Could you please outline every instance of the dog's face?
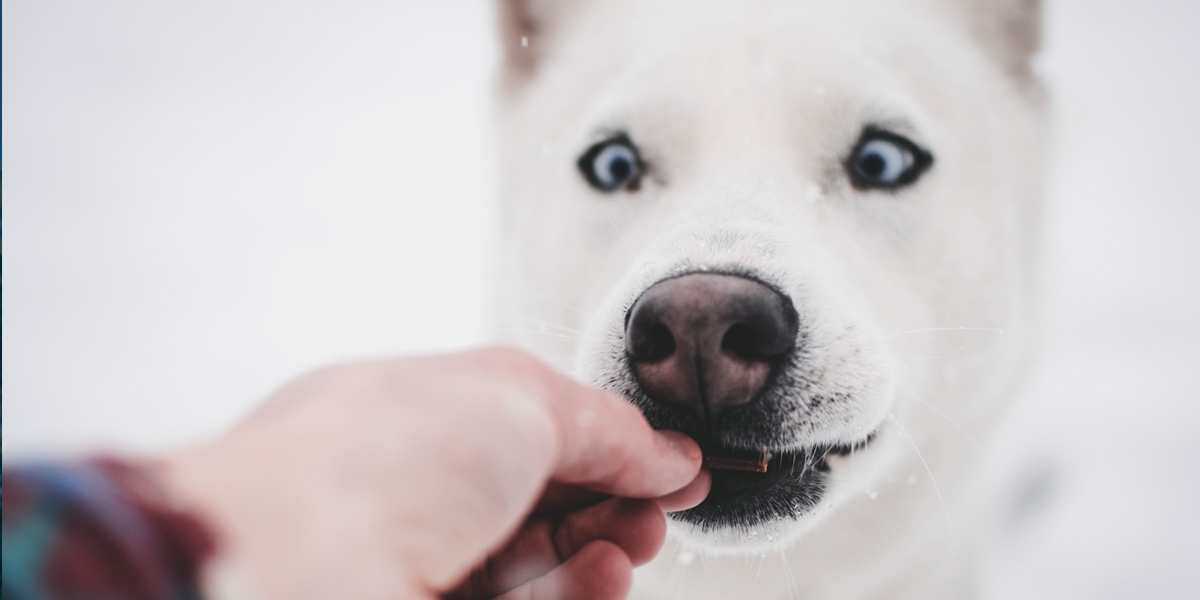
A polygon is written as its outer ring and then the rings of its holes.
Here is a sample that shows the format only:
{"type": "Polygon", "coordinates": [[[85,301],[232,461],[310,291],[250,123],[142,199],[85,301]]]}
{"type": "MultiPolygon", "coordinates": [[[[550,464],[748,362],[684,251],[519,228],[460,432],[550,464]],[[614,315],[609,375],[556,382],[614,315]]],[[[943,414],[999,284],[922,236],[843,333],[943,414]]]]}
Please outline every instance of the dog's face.
{"type": "Polygon", "coordinates": [[[1040,112],[1020,33],[979,34],[991,20],[1023,14],[976,7],[970,0],[778,1],[630,1],[514,2],[503,5],[509,54],[504,79],[504,215],[499,326],[512,339],[637,404],[653,425],[692,434],[712,457],[766,453],[769,466],[765,473],[713,469],[713,491],[702,506],[671,516],[691,540],[715,547],[746,547],[789,540],[877,478],[927,432],[911,404],[939,396],[957,407],[958,422],[981,428],[1020,365],[1030,316],[1040,157],[1040,112]]]}

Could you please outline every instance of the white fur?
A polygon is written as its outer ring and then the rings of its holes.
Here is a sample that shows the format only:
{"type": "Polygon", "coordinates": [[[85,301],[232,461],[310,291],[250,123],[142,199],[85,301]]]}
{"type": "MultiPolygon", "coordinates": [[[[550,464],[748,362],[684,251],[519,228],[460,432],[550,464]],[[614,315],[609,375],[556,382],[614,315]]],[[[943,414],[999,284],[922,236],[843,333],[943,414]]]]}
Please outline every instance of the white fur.
{"type": "Polygon", "coordinates": [[[1027,69],[1037,8],[1019,0],[575,0],[571,1],[507,0],[502,8],[509,59],[502,80],[504,211],[497,320],[506,338],[595,384],[617,389],[629,373],[622,365],[624,313],[643,290],[668,275],[690,270],[749,270],[793,298],[807,339],[808,360],[823,389],[847,393],[854,401],[807,410],[798,402],[784,426],[789,447],[857,440],[878,429],[872,444],[850,457],[831,459],[832,483],[818,507],[798,520],[704,532],[677,523],[662,555],[637,575],[635,598],[962,598],[972,595],[972,566],[982,507],[977,458],[1025,366],[1033,332],[1043,127],[1040,88],[1027,69]],[[936,164],[916,185],[896,193],[855,191],[848,183],[841,162],[866,124],[883,124],[932,150],[936,164]],[[599,135],[627,131],[652,167],[637,192],[597,193],[580,177],[574,161],[599,135]]]}

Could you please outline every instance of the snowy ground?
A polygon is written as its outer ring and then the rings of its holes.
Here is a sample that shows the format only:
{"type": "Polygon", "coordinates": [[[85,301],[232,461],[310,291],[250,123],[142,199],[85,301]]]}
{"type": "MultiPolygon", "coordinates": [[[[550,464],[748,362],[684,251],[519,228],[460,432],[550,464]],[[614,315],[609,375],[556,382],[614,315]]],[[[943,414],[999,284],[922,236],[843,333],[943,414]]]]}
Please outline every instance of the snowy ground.
{"type": "MultiPolygon", "coordinates": [[[[4,458],[105,446],[151,451],[227,427],[283,378],[313,364],[358,356],[462,347],[484,340],[488,229],[493,173],[487,95],[494,52],[489,2],[458,0],[297,7],[296,3],[223,1],[195,7],[127,1],[89,2],[80,0],[3,3],[4,323],[4,458]]],[[[1200,408],[1200,189],[1195,183],[1200,98],[1200,3],[1183,0],[1049,0],[1048,45],[1042,65],[1056,96],[1059,130],[1052,227],[1054,323],[1040,370],[1008,431],[996,471],[997,533],[989,569],[995,598],[1200,598],[1200,519],[1193,507],[1200,495],[1200,437],[1193,433],[1200,408]]]]}

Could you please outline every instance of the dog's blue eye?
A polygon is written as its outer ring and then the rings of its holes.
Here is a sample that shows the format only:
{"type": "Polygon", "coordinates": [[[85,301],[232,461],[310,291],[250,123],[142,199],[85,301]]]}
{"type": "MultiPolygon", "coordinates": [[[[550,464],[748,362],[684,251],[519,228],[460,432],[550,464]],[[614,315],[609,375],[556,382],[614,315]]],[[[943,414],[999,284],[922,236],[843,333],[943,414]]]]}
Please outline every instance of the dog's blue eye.
{"type": "Polygon", "coordinates": [[[857,157],[856,166],[860,174],[869,179],[885,184],[894,184],[908,171],[912,168],[915,158],[912,153],[898,144],[885,140],[872,140],[863,146],[857,157]]]}
{"type": "Polygon", "coordinates": [[[577,164],[588,183],[600,191],[613,191],[623,187],[630,190],[636,190],[642,173],[642,162],[636,148],[625,134],[621,134],[591,146],[580,158],[577,164]]]}
{"type": "Polygon", "coordinates": [[[886,131],[867,129],[856,145],[847,165],[852,184],[858,189],[896,189],[912,183],[932,164],[932,156],[904,137],[886,131]]]}

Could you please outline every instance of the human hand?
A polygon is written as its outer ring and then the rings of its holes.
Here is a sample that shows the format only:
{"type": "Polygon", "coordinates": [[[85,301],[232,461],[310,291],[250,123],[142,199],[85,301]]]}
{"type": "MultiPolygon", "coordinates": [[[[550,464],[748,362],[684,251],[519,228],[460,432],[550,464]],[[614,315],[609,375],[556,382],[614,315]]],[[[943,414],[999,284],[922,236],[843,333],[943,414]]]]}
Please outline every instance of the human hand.
{"type": "Polygon", "coordinates": [[[711,481],[700,469],[701,453],[694,441],[676,432],[654,432],[635,408],[613,395],[578,385],[517,350],[490,349],[451,355],[357,364],[323,369],[291,382],[227,437],[162,461],[160,478],[173,496],[208,520],[217,533],[220,546],[209,587],[214,594],[278,598],[493,598],[542,600],[623,598],[628,592],[632,566],[646,562],[656,554],[665,537],[664,510],[679,510],[700,503],[711,481]]]}

